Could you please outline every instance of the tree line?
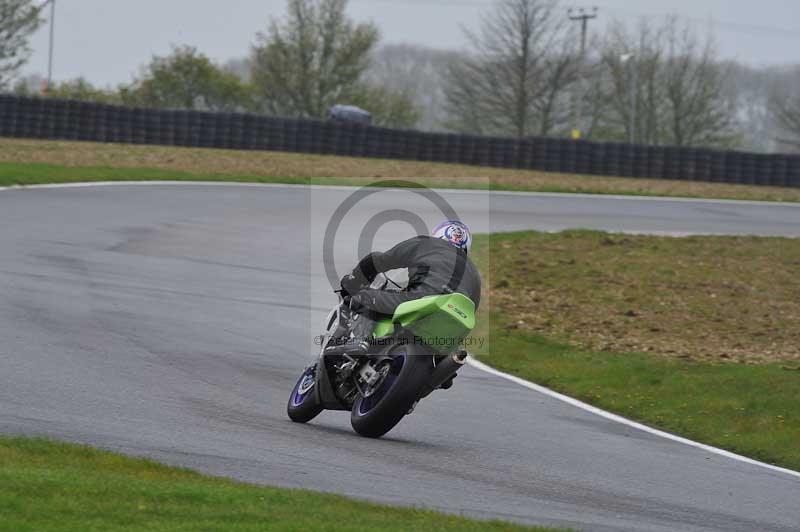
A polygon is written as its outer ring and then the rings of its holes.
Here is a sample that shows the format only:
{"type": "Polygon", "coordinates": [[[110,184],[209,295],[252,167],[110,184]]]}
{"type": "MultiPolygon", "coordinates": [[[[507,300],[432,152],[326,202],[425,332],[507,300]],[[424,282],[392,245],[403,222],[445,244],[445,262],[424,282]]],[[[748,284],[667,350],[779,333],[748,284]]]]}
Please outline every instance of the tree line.
{"type": "MultiPolygon", "coordinates": [[[[469,45],[464,51],[445,51],[410,45],[380,45],[380,31],[371,23],[357,23],[347,15],[348,0],[287,0],[286,16],[271,19],[264,31],[256,35],[248,56],[218,65],[194,47],[177,46],[168,55],[155,57],[131,83],[114,88],[98,88],[85,79],[66,80],[49,87],[45,95],[145,107],[251,112],[302,118],[325,118],[328,109],[338,102],[369,109],[377,125],[505,136],[570,136],[599,140],[664,145],[800,151],[800,66],[753,68],[720,59],[711,31],[702,31],[677,17],[627,24],[617,21],[582,46],[577,24],[570,24],[564,7],[556,0],[496,0],[475,30],[464,30],[469,45]]],[[[30,0],[0,0],[0,88],[22,94],[38,93],[37,79],[18,79],[18,73],[29,54],[26,38],[42,24],[41,10],[30,0]]]]}

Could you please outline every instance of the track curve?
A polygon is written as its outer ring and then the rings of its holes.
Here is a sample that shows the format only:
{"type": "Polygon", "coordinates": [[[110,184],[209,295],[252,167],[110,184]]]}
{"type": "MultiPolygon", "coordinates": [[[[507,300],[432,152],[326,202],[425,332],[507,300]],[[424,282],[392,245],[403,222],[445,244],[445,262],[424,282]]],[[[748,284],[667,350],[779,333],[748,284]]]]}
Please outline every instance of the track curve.
{"type": "MultiPolygon", "coordinates": [[[[0,433],[47,434],[252,482],[324,490],[388,503],[431,507],[455,513],[593,530],[800,530],[800,482],[794,477],[748,465],[622,426],[468,367],[451,391],[434,395],[384,440],[365,440],[352,434],[346,414],[326,413],[306,427],[290,423],[284,414],[285,399],[301,368],[310,358],[307,344],[332,300],[316,262],[314,237],[326,215],[320,202],[336,205],[351,192],[343,188],[315,190],[285,186],[120,185],[0,191],[0,433]]],[[[442,193],[465,218],[476,217],[478,230],[591,228],[643,232],[762,234],[800,237],[800,207],[792,205],[519,194],[486,194],[451,191],[442,193]]],[[[390,226],[377,238],[379,247],[406,235],[403,228],[390,226]]],[[[361,205],[359,216],[371,216],[381,205],[361,205]]],[[[438,215],[431,207],[418,206],[424,219],[438,215]]],[[[358,216],[343,228],[357,234],[358,216]]]]}

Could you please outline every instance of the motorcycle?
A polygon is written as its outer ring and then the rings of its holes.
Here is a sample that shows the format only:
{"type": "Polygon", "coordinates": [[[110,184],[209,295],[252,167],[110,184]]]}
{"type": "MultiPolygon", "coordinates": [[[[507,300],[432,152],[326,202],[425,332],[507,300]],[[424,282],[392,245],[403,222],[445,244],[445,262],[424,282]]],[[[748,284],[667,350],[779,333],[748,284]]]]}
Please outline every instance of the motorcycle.
{"type": "MultiPolygon", "coordinates": [[[[407,415],[411,413],[419,402],[437,389],[449,387],[458,370],[466,363],[467,353],[458,347],[475,326],[475,306],[473,301],[461,293],[428,296],[401,304],[391,317],[377,322],[369,342],[362,346],[352,333],[357,320],[363,318],[352,310],[348,300],[339,292],[339,304],[328,314],[326,332],[319,338],[321,347],[316,362],[305,369],[292,390],[287,406],[288,417],[295,422],[308,423],[324,410],[350,410],[352,427],[360,436],[379,438],[391,430],[407,415]]],[[[386,290],[391,280],[381,274],[371,286],[386,290]]]]}

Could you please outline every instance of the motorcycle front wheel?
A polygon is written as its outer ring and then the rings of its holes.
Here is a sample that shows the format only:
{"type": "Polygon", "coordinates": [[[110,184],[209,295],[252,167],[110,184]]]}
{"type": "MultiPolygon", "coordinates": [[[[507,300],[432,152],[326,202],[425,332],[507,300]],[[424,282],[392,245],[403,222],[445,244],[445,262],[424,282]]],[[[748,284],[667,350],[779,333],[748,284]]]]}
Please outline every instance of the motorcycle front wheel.
{"type": "Polygon", "coordinates": [[[423,350],[405,346],[397,346],[390,354],[392,360],[385,362],[389,364],[388,373],[379,385],[366,396],[359,394],[351,409],[351,425],[358,434],[372,438],[379,438],[396,426],[415,404],[422,386],[430,376],[432,369],[432,356],[423,350]]]}
{"type": "Polygon", "coordinates": [[[292,421],[300,423],[306,423],[310,421],[322,412],[323,408],[318,402],[316,398],[315,387],[315,366],[311,366],[305,370],[296,383],[289,398],[287,406],[287,412],[288,416],[292,421]]]}

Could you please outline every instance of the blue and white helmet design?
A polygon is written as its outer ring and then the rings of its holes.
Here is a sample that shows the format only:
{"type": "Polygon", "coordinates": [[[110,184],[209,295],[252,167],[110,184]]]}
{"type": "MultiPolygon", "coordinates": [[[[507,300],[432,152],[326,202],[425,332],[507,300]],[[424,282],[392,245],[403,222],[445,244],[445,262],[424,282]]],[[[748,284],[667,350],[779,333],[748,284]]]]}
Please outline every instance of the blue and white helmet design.
{"type": "Polygon", "coordinates": [[[471,232],[465,224],[459,221],[449,220],[438,224],[432,231],[432,237],[445,240],[468,253],[472,243],[471,232]]]}

